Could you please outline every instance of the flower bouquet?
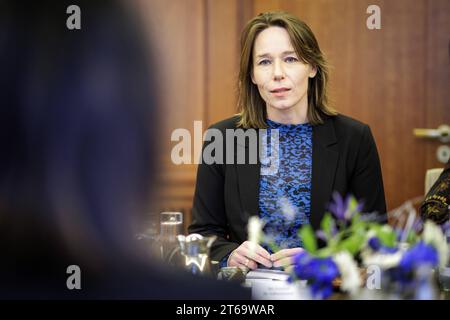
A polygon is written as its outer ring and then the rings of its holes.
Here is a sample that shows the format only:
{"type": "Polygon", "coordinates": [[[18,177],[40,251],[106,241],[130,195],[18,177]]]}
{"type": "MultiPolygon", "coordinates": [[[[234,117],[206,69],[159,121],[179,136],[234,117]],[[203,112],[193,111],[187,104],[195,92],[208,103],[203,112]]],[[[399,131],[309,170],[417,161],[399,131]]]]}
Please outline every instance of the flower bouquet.
{"type": "Polygon", "coordinates": [[[303,242],[305,250],[294,257],[294,267],[290,281],[306,280],[311,290],[312,296],[317,299],[329,298],[336,289],[347,293],[352,297],[357,297],[363,287],[373,290],[378,289],[383,292],[395,293],[407,298],[433,298],[432,291],[430,286],[434,280],[433,273],[434,269],[439,266],[445,266],[448,260],[448,248],[446,239],[441,228],[430,221],[423,222],[416,218],[415,210],[410,210],[406,224],[401,228],[395,228],[380,221],[378,215],[366,214],[361,213],[362,206],[352,195],[344,199],[336,192],[328,211],[324,216],[321,222],[320,230],[315,233],[309,224],[303,226],[298,232],[303,242]]]}

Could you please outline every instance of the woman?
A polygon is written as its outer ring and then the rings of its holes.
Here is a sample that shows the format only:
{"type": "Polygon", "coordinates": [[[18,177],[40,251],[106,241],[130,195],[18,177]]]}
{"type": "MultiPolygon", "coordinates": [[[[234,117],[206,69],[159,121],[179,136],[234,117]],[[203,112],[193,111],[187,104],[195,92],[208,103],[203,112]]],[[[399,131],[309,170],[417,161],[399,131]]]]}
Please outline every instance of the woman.
{"type": "MultiPolygon", "coordinates": [[[[241,42],[242,47],[239,80],[239,115],[211,126],[221,131],[240,128],[246,131],[266,129],[268,133],[277,130],[279,137],[279,158],[275,172],[267,173],[267,157],[261,156],[256,164],[249,163],[239,164],[225,163],[199,164],[193,208],[193,222],[188,231],[204,234],[215,234],[218,238],[212,247],[211,256],[223,265],[234,266],[243,266],[254,269],[261,265],[268,267],[290,267],[292,263],[292,257],[303,249],[296,232],[307,222],[317,229],[334,190],[342,194],[352,194],[364,202],[364,211],[384,214],[386,210],[381,170],[375,142],[368,126],[350,118],[339,114],[327,105],[328,68],[311,29],[297,18],[287,13],[274,12],[261,14],[250,21],[244,29],[241,42]],[[246,226],[251,215],[259,216],[265,222],[264,231],[281,250],[272,254],[269,244],[258,246],[253,251],[247,239],[246,226]]],[[[236,149],[251,153],[251,143],[247,141],[244,146],[232,140],[225,143],[233,144],[236,149]]],[[[205,142],[205,151],[209,144],[205,142]]]]}

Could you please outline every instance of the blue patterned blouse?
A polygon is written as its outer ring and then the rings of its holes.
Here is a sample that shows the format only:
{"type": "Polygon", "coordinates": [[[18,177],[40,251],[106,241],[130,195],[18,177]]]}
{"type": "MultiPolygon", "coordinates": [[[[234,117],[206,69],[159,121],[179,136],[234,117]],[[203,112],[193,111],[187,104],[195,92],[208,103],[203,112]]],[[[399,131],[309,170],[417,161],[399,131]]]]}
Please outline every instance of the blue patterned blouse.
{"type": "MultiPolygon", "coordinates": [[[[264,174],[271,172],[266,168],[272,164],[267,159],[271,156],[270,152],[265,159],[263,154],[261,160],[261,167],[259,201],[259,216],[265,222],[264,231],[265,235],[271,238],[271,242],[275,244],[282,249],[286,248],[303,247],[302,242],[297,233],[302,224],[309,223],[310,210],[312,159],[312,127],[309,123],[296,125],[287,125],[267,120],[268,127],[267,134],[270,138],[272,129],[279,129],[279,155],[278,170],[273,174],[264,174]]],[[[220,266],[225,268],[229,254],[220,261],[220,266]]],[[[263,247],[273,254],[271,247],[267,244],[261,243],[263,247]]],[[[267,148],[270,149],[270,141],[267,148]]]]}
{"type": "MultiPolygon", "coordinates": [[[[302,225],[309,223],[311,191],[312,153],[312,127],[309,123],[296,125],[287,125],[267,120],[268,128],[267,132],[270,136],[270,130],[279,129],[279,158],[278,169],[275,174],[263,174],[265,164],[264,155],[261,159],[261,169],[259,199],[259,216],[265,222],[264,231],[265,235],[269,237],[270,241],[282,249],[286,248],[303,247],[302,241],[298,237],[297,232],[302,225]]],[[[271,248],[266,244],[261,245],[272,253],[271,248]]]]}

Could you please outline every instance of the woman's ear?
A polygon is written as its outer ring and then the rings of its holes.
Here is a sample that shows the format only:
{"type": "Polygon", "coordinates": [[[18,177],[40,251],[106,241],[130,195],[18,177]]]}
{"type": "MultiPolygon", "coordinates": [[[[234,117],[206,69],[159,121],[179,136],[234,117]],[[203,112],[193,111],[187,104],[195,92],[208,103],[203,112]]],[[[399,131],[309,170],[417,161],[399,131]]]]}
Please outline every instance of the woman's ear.
{"type": "Polygon", "coordinates": [[[250,72],[252,83],[256,85],[256,82],[255,82],[253,70],[250,71],[250,72]]]}
{"type": "Polygon", "coordinates": [[[317,72],[317,67],[313,66],[310,66],[310,71],[309,76],[310,78],[314,78],[316,76],[317,72]]]}

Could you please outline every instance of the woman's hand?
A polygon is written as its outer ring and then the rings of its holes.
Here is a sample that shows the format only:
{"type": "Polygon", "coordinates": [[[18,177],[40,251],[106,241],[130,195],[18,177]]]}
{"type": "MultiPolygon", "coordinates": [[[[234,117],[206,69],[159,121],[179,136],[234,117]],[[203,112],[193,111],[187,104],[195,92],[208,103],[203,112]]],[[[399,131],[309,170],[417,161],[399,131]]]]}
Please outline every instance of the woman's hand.
{"type": "Polygon", "coordinates": [[[283,267],[285,271],[290,273],[292,270],[294,263],[294,256],[303,251],[305,250],[302,248],[292,248],[290,249],[283,249],[274,254],[271,255],[271,260],[273,264],[274,267],[283,267]]]}
{"type": "Polygon", "coordinates": [[[271,256],[268,251],[261,247],[260,245],[246,241],[231,253],[228,259],[228,266],[245,267],[253,270],[257,268],[258,263],[263,265],[268,268],[272,268],[272,263],[270,259],[271,256]]]}

